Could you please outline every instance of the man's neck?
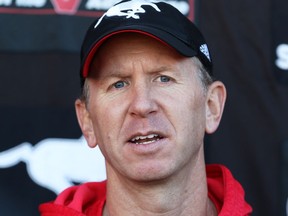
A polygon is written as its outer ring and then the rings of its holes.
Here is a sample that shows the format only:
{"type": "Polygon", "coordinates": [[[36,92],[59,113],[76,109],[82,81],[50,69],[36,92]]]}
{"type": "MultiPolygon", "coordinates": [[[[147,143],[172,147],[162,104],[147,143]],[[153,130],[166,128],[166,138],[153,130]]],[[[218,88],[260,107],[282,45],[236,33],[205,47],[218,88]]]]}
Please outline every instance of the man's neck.
{"type": "Polygon", "coordinates": [[[192,170],[190,175],[179,176],[166,180],[142,183],[130,181],[115,181],[115,179],[107,182],[107,200],[103,216],[119,216],[123,215],[152,216],[160,215],[171,216],[189,216],[193,215],[202,216],[210,216],[217,215],[215,207],[208,197],[207,185],[205,168],[205,164],[204,167],[195,168],[195,170],[192,170]]]}

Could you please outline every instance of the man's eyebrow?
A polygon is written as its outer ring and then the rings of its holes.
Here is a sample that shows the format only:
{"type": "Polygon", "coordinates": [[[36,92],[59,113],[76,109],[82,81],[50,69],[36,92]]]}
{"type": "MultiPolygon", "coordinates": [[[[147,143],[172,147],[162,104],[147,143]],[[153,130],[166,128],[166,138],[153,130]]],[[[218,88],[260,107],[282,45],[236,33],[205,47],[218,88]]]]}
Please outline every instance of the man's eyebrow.
{"type": "Polygon", "coordinates": [[[154,73],[169,72],[178,72],[175,70],[176,69],[170,66],[160,66],[162,67],[154,68],[149,70],[149,69],[145,72],[150,73],[154,73]]]}
{"type": "MultiPolygon", "coordinates": [[[[132,75],[129,71],[114,69],[112,70],[106,71],[103,73],[97,73],[95,70],[97,78],[101,79],[116,78],[126,78],[132,75]]],[[[144,72],[150,74],[155,74],[163,72],[168,71],[178,74],[178,73],[173,67],[169,66],[159,66],[161,67],[153,68],[149,69],[144,72]]]]}
{"type": "Polygon", "coordinates": [[[124,71],[115,70],[112,70],[108,71],[103,72],[105,73],[98,74],[97,78],[102,79],[117,78],[127,78],[129,75],[129,73],[124,71]]]}
{"type": "Polygon", "coordinates": [[[171,70],[171,67],[167,66],[163,66],[156,68],[150,71],[155,72],[159,72],[171,70]]]}
{"type": "Polygon", "coordinates": [[[172,75],[173,73],[176,76],[180,77],[181,76],[181,72],[177,67],[169,66],[161,66],[161,67],[151,70],[150,73],[154,73],[155,74],[159,73],[166,72],[172,75]]]}

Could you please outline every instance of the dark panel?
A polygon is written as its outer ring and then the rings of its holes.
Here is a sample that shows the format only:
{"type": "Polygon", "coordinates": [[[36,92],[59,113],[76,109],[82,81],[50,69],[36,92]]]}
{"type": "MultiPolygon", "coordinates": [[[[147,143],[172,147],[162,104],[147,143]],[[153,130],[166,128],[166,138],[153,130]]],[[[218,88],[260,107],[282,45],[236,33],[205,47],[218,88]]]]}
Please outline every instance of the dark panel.
{"type": "MultiPolygon", "coordinates": [[[[215,66],[215,75],[226,84],[228,92],[228,99],[221,126],[217,132],[208,138],[206,158],[210,162],[222,163],[228,166],[243,185],[246,191],[247,199],[253,206],[255,215],[263,216],[280,215],[283,211],[281,203],[281,146],[288,136],[287,126],[288,114],[288,90],[287,86],[280,84],[274,72],[274,52],[272,44],[274,33],[271,29],[272,25],[272,1],[266,0],[260,2],[254,1],[205,1],[199,1],[199,10],[197,16],[200,27],[206,36],[211,48],[215,66]]],[[[273,20],[276,22],[281,25],[277,20],[273,20]]]]}

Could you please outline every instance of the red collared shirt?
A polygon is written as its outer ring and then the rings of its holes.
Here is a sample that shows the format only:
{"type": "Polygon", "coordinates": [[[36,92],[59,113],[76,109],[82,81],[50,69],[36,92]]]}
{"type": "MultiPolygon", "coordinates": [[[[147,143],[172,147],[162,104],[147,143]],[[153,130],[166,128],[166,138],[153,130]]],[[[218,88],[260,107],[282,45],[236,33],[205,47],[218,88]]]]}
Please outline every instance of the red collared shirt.
{"type": "MultiPolygon", "coordinates": [[[[41,216],[102,216],[102,213],[106,199],[106,181],[102,182],[93,182],[71,187],[65,190],[52,202],[41,204],[39,208],[41,216]]],[[[248,216],[251,214],[252,210],[251,206],[245,201],[245,194],[243,189],[239,182],[235,180],[230,171],[225,167],[221,165],[207,165],[206,168],[207,173],[208,195],[216,207],[219,216],[248,216]]]]}

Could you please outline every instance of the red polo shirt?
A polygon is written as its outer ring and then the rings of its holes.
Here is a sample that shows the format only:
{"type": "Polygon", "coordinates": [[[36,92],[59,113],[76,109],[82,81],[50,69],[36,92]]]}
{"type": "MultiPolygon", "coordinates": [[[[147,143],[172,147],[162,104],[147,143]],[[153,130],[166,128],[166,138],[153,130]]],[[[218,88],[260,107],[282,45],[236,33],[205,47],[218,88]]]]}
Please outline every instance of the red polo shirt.
{"type": "MultiPolygon", "coordinates": [[[[106,198],[106,181],[102,182],[93,182],[71,187],[62,192],[53,202],[45,203],[40,205],[39,209],[42,216],[102,216],[102,210],[103,210],[106,198]]],[[[225,167],[221,165],[207,165],[206,167],[207,173],[208,195],[216,207],[219,216],[247,216],[251,214],[252,210],[251,206],[245,201],[244,190],[237,180],[234,179],[230,171],[225,167]]]]}

